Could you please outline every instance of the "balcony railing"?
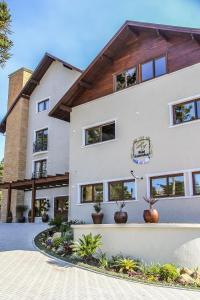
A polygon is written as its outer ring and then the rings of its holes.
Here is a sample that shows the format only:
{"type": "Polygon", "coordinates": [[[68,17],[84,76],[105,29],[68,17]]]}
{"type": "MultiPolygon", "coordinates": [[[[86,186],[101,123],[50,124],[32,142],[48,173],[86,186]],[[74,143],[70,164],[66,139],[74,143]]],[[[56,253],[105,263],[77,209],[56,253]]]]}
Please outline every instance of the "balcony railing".
{"type": "Polygon", "coordinates": [[[33,172],[32,177],[34,179],[42,178],[47,177],[47,171],[45,170],[46,171],[41,171],[35,172],[37,171],[33,172]]]}
{"type": "Polygon", "coordinates": [[[33,153],[42,151],[46,151],[47,149],[47,142],[41,142],[43,143],[39,142],[35,142],[34,144],[33,142],[33,153]]]}

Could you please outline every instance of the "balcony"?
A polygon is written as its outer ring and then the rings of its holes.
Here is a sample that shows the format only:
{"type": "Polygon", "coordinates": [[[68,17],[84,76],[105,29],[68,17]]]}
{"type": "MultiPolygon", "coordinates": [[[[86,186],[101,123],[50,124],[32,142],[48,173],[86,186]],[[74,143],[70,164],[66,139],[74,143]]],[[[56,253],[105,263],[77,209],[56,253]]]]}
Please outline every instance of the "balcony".
{"type": "Polygon", "coordinates": [[[47,177],[47,170],[42,170],[44,171],[39,171],[35,172],[37,171],[33,172],[32,177],[32,179],[44,178],[47,177]]]}
{"type": "Polygon", "coordinates": [[[33,143],[33,153],[44,151],[47,151],[48,145],[47,146],[47,141],[45,142],[41,142],[43,143],[39,142],[35,141],[37,142],[33,143]]]}

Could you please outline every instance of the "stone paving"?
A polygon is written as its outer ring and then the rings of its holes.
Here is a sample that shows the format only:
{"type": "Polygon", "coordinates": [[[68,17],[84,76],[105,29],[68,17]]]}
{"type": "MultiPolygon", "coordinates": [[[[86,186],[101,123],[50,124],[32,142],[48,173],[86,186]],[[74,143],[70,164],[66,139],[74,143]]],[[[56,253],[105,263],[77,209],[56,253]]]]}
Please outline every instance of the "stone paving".
{"type": "Polygon", "coordinates": [[[200,292],[169,288],[158,287],[130,282],[105,276],[71,266],[66,263],[57,261],[46,256],[35,250],[32,244],[32,240],[33,236],[44,229],[46,225],[34,224],[0,224],[0,300],[80,300],[141,300],[145,299],[152,300],[200,300],[200,292]]]}

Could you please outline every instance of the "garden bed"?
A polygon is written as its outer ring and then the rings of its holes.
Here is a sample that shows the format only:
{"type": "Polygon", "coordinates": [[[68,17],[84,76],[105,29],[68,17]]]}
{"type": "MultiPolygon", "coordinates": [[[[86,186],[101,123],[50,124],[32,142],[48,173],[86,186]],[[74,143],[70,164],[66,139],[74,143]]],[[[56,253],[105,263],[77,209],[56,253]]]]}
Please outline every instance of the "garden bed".
{"type": "Polygon", "coordinates": [[[97,250],[101,246],[100,236],[98,242],[96,239],[96,248],[92,256],[87,249],[91,248],[91,238],[93,241],[93,251],[94,249],[95,237],[91,235],[90,237],[86,236],[87,240],[83,240],[75,243],[72,240],[72,231],[69,225],[65,224],[58,228],[54,227],[46,230],[37,235],[34,240],[36,246],[45,253],[54,257],[88,270],[115,277],[131,281],[139,282],[163,286],[178,287],[180,288],[195,289],[199,290],[200,286],[200,274],[197,269],[193,270],[186,268],[177,267],[172,264],[167,264],[161,265],[157,264],[145,265],[137,259],[133,259],[128,257],[123,257],[122,255],[113,257],[110,259],[107,258],[105,253],[102,253],[97,250]],[[85,250],[88,256],[83,256],[85,250]],[[82,245],[82,253],[80,250],[80,245],[82,245]]]}

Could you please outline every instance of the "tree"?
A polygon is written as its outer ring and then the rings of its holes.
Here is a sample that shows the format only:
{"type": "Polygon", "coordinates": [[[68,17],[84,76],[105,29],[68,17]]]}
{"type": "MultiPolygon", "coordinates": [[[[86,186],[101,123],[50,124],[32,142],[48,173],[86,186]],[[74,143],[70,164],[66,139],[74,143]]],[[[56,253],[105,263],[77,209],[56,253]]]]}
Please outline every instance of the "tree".
{"type": "Polygon", "coordinates": [[[11,34],[10,28],[11,22],[11,17],[10,12],[7,5],[5,1],[0,1],[0,66],[3,67],[4,67],[7,60],[11,57],[10,50],[13,44],[13,42],[9,39],[9,35],[11,34]]]}

